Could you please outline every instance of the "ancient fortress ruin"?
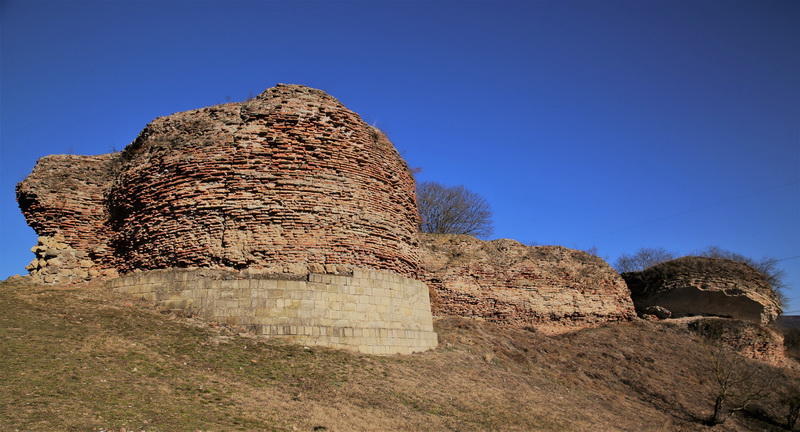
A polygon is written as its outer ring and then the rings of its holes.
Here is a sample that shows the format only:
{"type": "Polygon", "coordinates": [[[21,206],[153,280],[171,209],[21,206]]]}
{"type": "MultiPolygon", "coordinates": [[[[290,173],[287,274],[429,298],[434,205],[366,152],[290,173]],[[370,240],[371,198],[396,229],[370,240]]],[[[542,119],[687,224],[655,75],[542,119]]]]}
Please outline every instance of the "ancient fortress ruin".
{"type": "Polygon", "coordinates": [[[66,283],[106,277],[111,288],[191,311],[209,319],[244,326],[260,334],[284,337],[303,344],[339,347],[370,353],[408,353],[436,347],[427,286],[419,280],[418,229],[414,181],[408,168],[387,137],[323,91],[296,85],[279,85],[246,102],[223,104],[154,119],[123,152],[94,156],[51,155],[40,159],[30,176],[17,186],[18,202],[28,222],[41,237],[29,269],[32,278],[44,283],[66,283]]]}
{"type": "Polygon", "coordinates": [[[622,275],[631,291],[631,295],[637,310],[644,311],[648,308],[656,306],[669,311],[673,317],[701,315],[725,317],[765,324],[773,322],[781,313],[781,307],[775,291],[765,275],[744,263],[723,259],[692,256],[687,256],[655,265],[640,272],[623,273],[622,275]]]}
{"type": "Polygon", "coordinates": [[[678,319],[673,322],[714,341],[725,345],[744,356],[780,365],[786,360],[783,335],[770,325],[782,312],[780,302],[775,290],[764,274],[745,263],[718,258],[687,256],[658,264],[639,272],[622,273],[630,291],[636,310],[645,317],[656,311],[678,319]]]}
{"type": "Polygon", "coordinates": [[[183,112],[153,120],[123,152],[92,156],[54,155],[42,158],[17,189],[18,203],[28,222],[40,236],[28,268],[32,281],[56,284],[96,281],[115,291],[149,300],[167,308],[184,310],[209,320],[247,328],[254,333],[309,345],[320,345],[381,354],[418,352],[437,346],[431,316],[458,316],[494,322],[498,325],[555,332],[631,319],[654,309],[675,316],[720,316],[752,321],[751,325],[698,321],[697,332],[714,335],[756,358],[776,358],[776,343],[759,328],[779,315],[780,306],[764,276],[743,264],[689,257],[620,276],[599,257],[557,246],[529,247],[512,240],[482,241],[470,236],[420,234],[414,178],[388,138],[323,91],[296,85],[279,85],[250,100],[183,112]]]}
{"type": "Polygon", "coordinates": [[[584,252],[557,246],[527,246],[513,240],[506,239],[483,241],[467,235],[450,235],[422,234],[421,239],[422,276],[431,289],[432,308],[435,315],[472,317],[492,322],[502,326],[522,328],[533,327],[545,332],[556,332],[618,321],[626,321],[635,317],[634,307],[624,280],[603,259],[584,252]]]}

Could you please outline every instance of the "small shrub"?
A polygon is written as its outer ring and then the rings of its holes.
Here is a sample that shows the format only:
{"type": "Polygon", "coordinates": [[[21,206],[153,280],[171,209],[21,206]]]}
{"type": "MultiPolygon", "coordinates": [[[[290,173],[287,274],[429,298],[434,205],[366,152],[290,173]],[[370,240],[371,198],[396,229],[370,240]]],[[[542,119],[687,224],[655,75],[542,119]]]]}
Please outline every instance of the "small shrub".
{"type": "Polygon", "coordinates": [[[660,263],[674,259],[676,255],[662,248],[642,248],[631,255],[623,254],[615,262],[614,267],[619,273],[632,272],[637,272],[660,263]]]}

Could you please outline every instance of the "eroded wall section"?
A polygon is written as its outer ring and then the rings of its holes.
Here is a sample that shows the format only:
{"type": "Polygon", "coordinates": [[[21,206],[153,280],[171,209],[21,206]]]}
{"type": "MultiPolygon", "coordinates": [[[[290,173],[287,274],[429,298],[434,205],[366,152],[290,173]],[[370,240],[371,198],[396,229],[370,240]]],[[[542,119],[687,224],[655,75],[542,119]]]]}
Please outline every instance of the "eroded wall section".
{"type": "Polygon", "coordinates": [[[535,327],[539,329],[557,331],[569,328],[595,325],[613,321],[626,321],[636,316],[628,290],[620,276],[601,258],[579,251],[557,246],[527,246],[513,240],[504,239],[483,241],[467,235],[423,234],[421,253],[422,276],[431,288],[433,315],[470,317],[515,327],[535,327]]]}
{"type": "Polygon", "coordinates": [[[195,266],[199,267],[258,268],[280,271],[289,265],[291,273],[310,263],[387,269],[413,278],[418,268],[416,229],[418,223],[413,179],[405,163],[385,136],[325,92],[301,86],[279,85],[246,102],[209,107],[156,119],[123,154],[121,168],[109,195],[114,229],[113,241],[122,271],[195,266]]]}
{"type": "MultiPolygon", "coordinates": [[[[419,219],[416,209],[414,180],[406,164],[386,136],[325,92],[298,85],[278,85],[247,101],[192,110],[154,119],[123,152],[96,156],[48,156],[39,160],[31,175],[18,185],[17,196],[23,215],[38,234],[70,247],[80,259],[90,259],[98,269],[114,269],[122,273],[138,270],[195,267],[242,269],[257,268],[272,272],[301,273],[323,265],[328,272],[343,273],[353,266],[393,271],[411,278],[418,277],[419,265],[417,231],[419,219]]],[[[37,255],[32,272],[38,271],[41,257],[37,255]]]]}

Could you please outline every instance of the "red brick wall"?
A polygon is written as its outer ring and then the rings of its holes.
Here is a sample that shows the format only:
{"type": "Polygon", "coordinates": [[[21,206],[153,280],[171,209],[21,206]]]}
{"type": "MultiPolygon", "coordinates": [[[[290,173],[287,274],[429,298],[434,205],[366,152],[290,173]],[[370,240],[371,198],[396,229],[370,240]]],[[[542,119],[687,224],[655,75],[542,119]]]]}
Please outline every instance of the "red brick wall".
{"type": "Polygon", "coordinates": [[[66,244],[78,250],[87,252],[88,256],[97,261],[106,261],[111,253],[105,245],[111,234],[107,225],[108,213],[105,203],[105,193],[112,180],[117,153],[94,156],[52,155],[41,158],[30,175],[17,186],[17,201],[29,225],[41,236],[63,235],[66,244]]]}
{"type": "MultiPolygon", "coordinates": [[[[324,92],[301,86],[284,85],[269,89],[250,101],[194,110],[156,119],[122,152],[112,176],[103,177],[107,184],[78,193],[90,211],[76,213],[74,223],[59,223],[44,215],[36,198],[21,206],[29,222],[40,233],[62,231],[73,247],[82,248],[108,241],[114,256],[102,259],[122,271],[176,267],[278,268],[285,264],[346,264],[390,270],[409,276],[418,275],[417,236],[418,217],[416,211],[414,183],[408,167],[385,136],[324,92]]],[[[23,184],[41,184],[40,172],[57,168],[40,166],[23,184]]],[[[65,195],[65,191],[53,191],[52,214],[64,210],[57,204],[65,195]]],[[[82,179],[82,170],[73,171],[58,167],[59,175],[82,179]]]]}

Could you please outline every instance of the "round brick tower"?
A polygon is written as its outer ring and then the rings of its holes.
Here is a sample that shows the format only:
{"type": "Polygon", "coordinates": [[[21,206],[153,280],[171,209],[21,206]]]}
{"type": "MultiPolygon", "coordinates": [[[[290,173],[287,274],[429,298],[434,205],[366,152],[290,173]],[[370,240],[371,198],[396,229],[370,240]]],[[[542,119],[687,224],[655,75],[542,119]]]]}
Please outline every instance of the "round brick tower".
{"type": "Polygon", "coordinates": [[[245,327],[258,334],[287,338],[303,344],[331,346],[378,354],[419,352],[436,346],[427,285],[419,281],[418,228],[414,181],[409,169],[386,136],[323,91],[296,85],[279,85],[250,100],[179,113],[153,120],[123,152],[97,156],[50,156],[39,161],[32,174],[17,186],[18,201],[25,217],[41,237],[33,250],[37,256],[28,267],[32,277],[45,283],[63,283],[106,277],[111,289],[153,301],[167,308],[182,308],[210,320],[245,327]]]}
{"type": "Polygon", "coordinates": [[[418,222],[413,179],[405,162],[385,136],[325,92],[297,85],[279,85],[244,103],[219,105],[155,119],[122,154],[120,171],[110,190],[110,211],[114,234],[112,241],[119,270],[195,267],[269,268],[278,272],[301,272],[308,266],[357,266],[386,270],[413,277],[418,272],[417,233],[418,222]]]}

